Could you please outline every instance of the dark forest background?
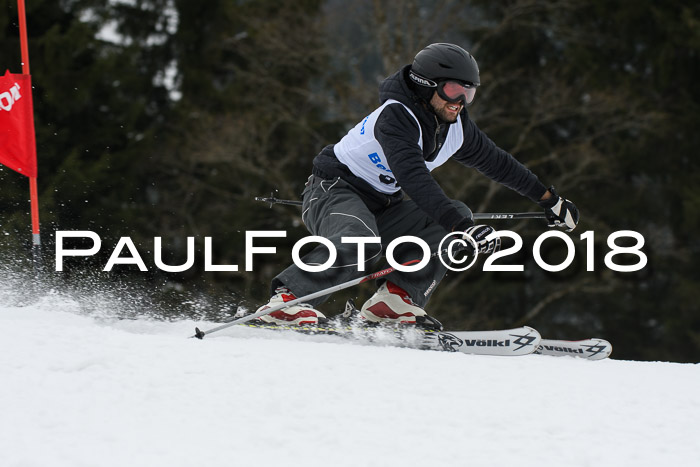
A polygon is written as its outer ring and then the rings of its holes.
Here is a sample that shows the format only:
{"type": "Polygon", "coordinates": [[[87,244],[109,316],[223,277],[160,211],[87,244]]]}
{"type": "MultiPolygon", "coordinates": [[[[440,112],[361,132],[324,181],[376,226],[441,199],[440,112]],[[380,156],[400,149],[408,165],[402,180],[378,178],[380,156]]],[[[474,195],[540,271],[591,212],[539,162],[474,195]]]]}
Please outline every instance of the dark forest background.
{"type": "MultiPolygon", "coordinates": [[[[465,273],[447,275],[428,309],[449,328],[492,328],[528,323],[550,338],[605,337],[614,343],[616,358],[700,361],[700,348],[700,186],[700,4],[688,1],[529,0],[489,1],[344,1],[27,0],[30,61],[33,80],[39,168],[40,210],[47,275],[65,283],[82,280],[79,271],[100,271],[121,236],[132,237],[150,270],[143,274],[134,266],[118,266],[100,279],[144,290],[151,306],[183,312],[182,293],[212,299],[208,317],[241,304],[252,308],[267,297],[269,280],[291,261],[291,245],[306,234],[297,207],[267,206],[252,199],[262,194],[297,200],[318,150],[335,141],[378,105],[377,85],[431,42],[456,42],[474,54],[480,64],[482,84],[469,114],[491,138],[578,205],[583,219],[571,236],[577,247],[575,264],[561,273],[545,273],[531,258],[532,243],[547,228],[540,221],[494,222],[496,228],[514,230],[523,237],[525,248],[508,261],[525,263],[525,273],[483,273],[478,266],[465,273]],[[215,263],[243,265],[245,230],[287,230],[288,238],[259,243],[277,246],[278,254],[258,257],[254,272],[204,273],[204,237],[213,237],[215,263]],[[623,229],[642,233],[649,264],[637,273],[616,273],[604,266],[608,235],[623,229]],[[65,274],[52,273],[55,230],[94,230],[104,244],[99,257],[68,260],[65,274]],[[163,236],[164,260],[172,265],[185,262],[187,236],[196,236],[197,265],[181,275],[158,272],[153,263],[153,237],[163,236]],[[586,243],[578,237],[588,229],[595,233],[595,272],[585,271],[586,243]]],[[[27,179],[0,166],[0,255],[29,267],[31,237],[27,179]]],[[[433,172],[449,196],[465,201],[475,212],[529,211],[539,209],[526,199],[453,162],[433,172]]],[[[0,0],[0,71],[21,72],[16,0],[0,0]]],[[[322,308],[332,316],[349,296],[361,302],[374,291],[364,286],[340,294],[322,308]]],[[[550,263],[562,262],[565,254],[550,240],[544,254],[550,263]]],[[[622,255],[616,261],[635,263],[636,257],[622,255]]]]}

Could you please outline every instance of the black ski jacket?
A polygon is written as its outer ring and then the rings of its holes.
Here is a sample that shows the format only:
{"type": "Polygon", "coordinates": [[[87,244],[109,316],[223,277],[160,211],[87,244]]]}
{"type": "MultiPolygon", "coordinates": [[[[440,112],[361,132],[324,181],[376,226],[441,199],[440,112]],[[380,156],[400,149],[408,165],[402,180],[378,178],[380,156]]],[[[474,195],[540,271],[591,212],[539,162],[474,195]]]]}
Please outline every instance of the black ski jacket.
{"type": "MultiPolygon", "coordinates": [[[[388,195],[374,190],[368,183],[352,174],[349,169],[336,158],[332,145],[326,146],[313,161],[313,173],[324,178],[340,177],[352,185],[363,199],[372,212],[376,213],[398,202],[407,195],[423,210],[448,231],[469,226],[471,220],[464,219],[430,173],[424,162],[436,157],[449,131],[460,131],[451,124],[441,123],[425,102],[410,89],[407,75],[411,65],[407,65],[381,83],[379,89],[380,103],[393,98],[410,108],[421,124],[423,139],[423,152],[415,143],[419,137],[419,129],[414,118],[401,105],[392,105],[385,108],[375,126],[375,137],[382,147],[393,175],[401,189],[398,193],[388,195]]],[[[464,141],[462,147],[451,157],[464,165],[477,170],[489,178],[537,202],[547,189],[534,174],[507,152],[494,144],[469,118],[465,107],[461,113],[464,141]]]]}

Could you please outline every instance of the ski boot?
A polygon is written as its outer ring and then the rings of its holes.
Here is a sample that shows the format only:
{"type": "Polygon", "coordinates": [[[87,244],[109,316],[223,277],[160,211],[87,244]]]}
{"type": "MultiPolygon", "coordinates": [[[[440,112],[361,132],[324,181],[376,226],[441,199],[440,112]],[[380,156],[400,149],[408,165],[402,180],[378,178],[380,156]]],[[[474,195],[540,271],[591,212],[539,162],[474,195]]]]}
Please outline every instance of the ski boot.
{"type": "Polygon", "coordinates": [[[370,322],[381,323],[388,323],[408,325],[414,325],[423,329],[436,330],[443,330],[442,324],[437,320],[427,315],[425,311],[414,303],[410,296],[401,288],[388,281],[381,285],[375,294],[363,305],[360,311],[360,317],[370,322]]]}
{"type": "MultiPolygon", "coordinates": [[[[326,323],[327,319],[324,314],[307,304],[296,304],[270,313],[259,318],[262,322],[280,325],[316,325],[326,323]]],[[[256,312],[294,300],[297,298],[290,290],[285,287],[280,287],[275,290],[275,295],[272,296],[267,304],[260,307],[256,312]]]]}

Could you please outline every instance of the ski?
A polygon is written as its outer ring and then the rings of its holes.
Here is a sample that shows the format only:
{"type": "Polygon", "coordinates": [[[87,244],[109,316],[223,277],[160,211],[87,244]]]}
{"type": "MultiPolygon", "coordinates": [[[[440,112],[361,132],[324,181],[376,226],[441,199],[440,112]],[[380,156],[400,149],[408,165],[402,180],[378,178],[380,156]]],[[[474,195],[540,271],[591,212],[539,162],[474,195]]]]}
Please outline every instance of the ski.
{"type": "Polygon", "coordinates": [[[428,349],[452,352],[460,352],[470,354],[505,356],[519,356],[533,353],[541,340],[539,332],[528,326],[518,328],[502,330],[446,332],[442,331],[425,332],[424,344],[428,349]]]}
{"type": "Polygon", "coordinates": [[[533,328],[526,326],[510,329],[498,330],[449,332],[401,326],[394,327],[386,326],[375,326],[363,324],[286,326],[259,322],[249,322],[238,325],[243,327],[279,331],[292,331],[309,336],[337,336],[364,344],[452,352],[459,352],[467,354],[506,356],[515,356],[526,355],[534,352],[541,340],[540,334],[533,328]]]}
{"type": "Polygon", "coordinates": [[[601,360],[609,357],[612,352],[612,345],[608,341],[598,338],[592,338],[588,339],[575,341],[560,340],[542,339],[534,353],[541,355],[564,356],[571,356],[583,358],[590,360],[601,360]]]}
{"type": "Polygon", "coordinates": [[[608,357],[613,350],[610,343],[602,339],[595,338],[577,341],[570,341],[543,339],[537,330],[528,326],[501,330],[469,331],[447,331],[416,326],[393,326],[367,322],[359,318],[359,312],[351,299],[347,301],[344,312],[326,323],[315,325],[283,325],[264,322],[257,320],[240,323],[236,327],[277,331],[290,331],[308,336],[337,336],[347,340],[369,345],[402,347],[407,348],[481,355],[506,356],[519,356],[533,354],[559,356],[573,356],[593,360],[600,360],[608,357]]]}

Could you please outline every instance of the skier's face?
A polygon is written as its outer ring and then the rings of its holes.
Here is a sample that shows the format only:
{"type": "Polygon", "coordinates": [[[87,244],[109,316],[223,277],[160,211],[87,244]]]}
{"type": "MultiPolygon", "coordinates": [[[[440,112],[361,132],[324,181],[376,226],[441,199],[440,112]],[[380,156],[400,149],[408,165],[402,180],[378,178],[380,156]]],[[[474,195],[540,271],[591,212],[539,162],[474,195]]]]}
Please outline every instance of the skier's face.
{"type": "Polygon", "coordinates": [[[438,96],[438,92],[435,92],[430,102],[430,104],[436,114],[443,122],[452,123],[456,122],[458,114],[460,113],[463,107],[462,103],[460,102],[455,103],[447,101],[438,96]]]}

